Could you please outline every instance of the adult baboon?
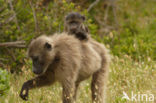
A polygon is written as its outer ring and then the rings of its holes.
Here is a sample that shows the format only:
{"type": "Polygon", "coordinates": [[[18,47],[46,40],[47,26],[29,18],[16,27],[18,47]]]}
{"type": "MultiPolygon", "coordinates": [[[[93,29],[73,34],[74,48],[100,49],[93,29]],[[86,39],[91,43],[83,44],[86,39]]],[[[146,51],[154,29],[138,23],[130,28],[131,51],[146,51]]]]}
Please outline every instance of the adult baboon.
{"type": "Polygon", "coordinates": [[[100,103],[104,103],[104,88],[106,84],[107,75],[108,73],[109,57],[107,51],[101,43],[101,47],[104,49],[100,49],[101,55],[94,49],[92,44],[89,42],[82,42],[74,37],[74,36],[66,34],[66,33],[59,34],[61,35],[56,34],[50,37],[46,36],[41,36],[33,40],[30,44],[28,50],[28,54],[31,59],[32,59],[33,63],[33,72],[38,75],[38,76],[31,80],[26,81],[23,85],[20,93],[20,97],[25,100],[29,99],[28,98],[28,91],[33,88],[40,87],[53,84],[55,81],[59,81],[62,85],[63,89],[63,92],[62,97],[63,103],[72,103],[75,101],[76,93],[79,83],[84,80],[93,75],[92,86],[93,102],[100,103]],[[103,58],[100,57],[102,56],[103,58]]]}
{"type": "Polygon", "coordinates": [[[68,16],[65,17],[64,24],[64,31],[71,35],[75,35],[76,37],[77,38],[81,40],[88,40],[88,32],[89,32],[87,27],[84,25],[85,17],[86,16],[84,16],[79,13],[75,12],[72,12],[66,15],[68,16]]]}

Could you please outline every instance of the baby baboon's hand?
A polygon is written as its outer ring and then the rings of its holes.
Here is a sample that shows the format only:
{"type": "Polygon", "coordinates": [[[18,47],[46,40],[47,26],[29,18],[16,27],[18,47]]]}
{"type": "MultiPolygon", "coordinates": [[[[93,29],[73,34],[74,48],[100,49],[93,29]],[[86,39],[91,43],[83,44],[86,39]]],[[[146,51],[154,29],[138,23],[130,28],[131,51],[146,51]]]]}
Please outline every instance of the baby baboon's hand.
{"type": "Polygon", "coordinates": [[[28,99],[28,89],[27,82],[23,84],[20,94],[20,96],[23,100],[27,101],[28,99]]]}

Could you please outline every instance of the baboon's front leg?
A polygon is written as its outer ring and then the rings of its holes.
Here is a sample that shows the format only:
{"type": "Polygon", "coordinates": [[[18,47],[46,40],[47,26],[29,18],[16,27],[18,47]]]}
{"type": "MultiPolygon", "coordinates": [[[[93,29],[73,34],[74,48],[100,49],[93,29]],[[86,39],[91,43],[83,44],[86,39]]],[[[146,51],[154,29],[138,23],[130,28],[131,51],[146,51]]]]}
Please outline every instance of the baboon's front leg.
{"type": "Polygon", "coordinates": [[[75,90],[75,83],[71,81],[69,81],[63,84],[63,96],[62,94],[63,98],[63,103],[74,103],[74,98],[73,97],[75,93],[74,94],[75,90]]]}
{"type": "Polygon", "coordinates": [[[20,93],[20,97],[24,100],[28,100],[28,94],[29,90],[34,88],[43,86],[48,85],[54,82],[55,81],[51,79],[51,80],[48,79],[46,75],[41,75],[43,76],[39,76],[31,80],[26,81],[23,85],[20,93]]]}

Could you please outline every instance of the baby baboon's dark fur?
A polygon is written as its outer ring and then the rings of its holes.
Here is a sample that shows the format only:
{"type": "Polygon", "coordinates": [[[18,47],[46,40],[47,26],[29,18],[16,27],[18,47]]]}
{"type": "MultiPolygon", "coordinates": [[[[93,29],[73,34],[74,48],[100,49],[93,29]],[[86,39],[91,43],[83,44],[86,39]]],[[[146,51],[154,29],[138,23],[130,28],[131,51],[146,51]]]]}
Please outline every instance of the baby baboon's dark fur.
{"type": "Polygon", "coordinates": [[[72,35],[73,35],[77,36],[75,37],[81,40],[88,40],[88,28],[83,24],[85,20],[85,17],[80,14],[76,12],[72,12],[68,14],[65,18],[65,27],[64,25],[65,30],[63,31],[67,32],[72,35]]]}
{"type": "Polygon", "coordinates": [[[86,79],[92,75],[93,77],[92,84],[91,86],[93,102],[96,103],[104,103],[104,91],[106,84],[108,75],[109,57],[109,56],[106,49],[105,48],[102,44],[97,44],[93,45],[95,42],[94,43],[88,42],[82,42],[74,37],[74,36],[66,34],[67,33],[63,33],[59,35],[58,34],[51,37],[45,36],[41,36],[33,40],[30,44],[28,50],[28,54],[31,58],[33,62],[33,72],[38,75],[38,76],[31,80],[26,81],[23,85],[21,90],[20,97],[25,100],[29,99],[28,98],[28,91],[31,89],[48,85],[52,85],[55,81],[59,81],[62,85],[63,89],[63,92],[62,97],[63,103],[74,103],[76,97],[76,93],[80,82],[86,79]],[[97,45],[101,48],[96,47],[96,45],[97,45]]]}

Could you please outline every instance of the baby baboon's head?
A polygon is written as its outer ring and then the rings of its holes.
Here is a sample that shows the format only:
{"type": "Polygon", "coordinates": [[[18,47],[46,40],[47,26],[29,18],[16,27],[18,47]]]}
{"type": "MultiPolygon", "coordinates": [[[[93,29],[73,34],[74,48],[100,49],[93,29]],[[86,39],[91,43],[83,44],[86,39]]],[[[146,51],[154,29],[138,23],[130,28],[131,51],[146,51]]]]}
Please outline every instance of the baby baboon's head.
{"type": "Polygon", "coordinates": [[[72,12],[68,14],[65,18],[65,31],[69,33],[73,33],[79,29],[83,26],[85,26],[83,24],[85,20],[85,17],[82,15],[76,12],[72,12]]]}
{"type": "Polygon", "coordinates": [[[48,37],[44,36],[41,36],[37,38],[32,41],[29,46],[28,51],[28,55],[32,60],[33,64],[33,68],[32,69],[34,73],[39,75],[40,74],[41,74],[45,73],[52,60],[53,60],[55,55],[54,51],[56,50],[53,50],[52,40],[48,37]]]}

